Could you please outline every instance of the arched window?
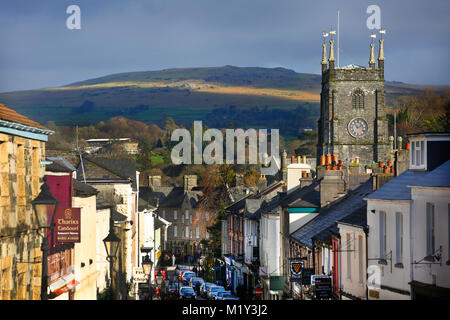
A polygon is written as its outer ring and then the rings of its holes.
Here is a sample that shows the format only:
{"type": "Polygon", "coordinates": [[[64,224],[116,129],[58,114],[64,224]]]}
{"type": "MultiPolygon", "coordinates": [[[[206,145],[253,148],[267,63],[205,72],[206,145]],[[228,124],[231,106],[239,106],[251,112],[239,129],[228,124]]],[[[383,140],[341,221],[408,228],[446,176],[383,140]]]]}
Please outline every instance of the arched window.
{"type": "Polygon", "coordinates": [[[361,109],[364,108],[364,93],[361,89],[357,88],[358,89],[355,89],[352,95],[352,104],[353,108],[357,108],[361,109]]]}

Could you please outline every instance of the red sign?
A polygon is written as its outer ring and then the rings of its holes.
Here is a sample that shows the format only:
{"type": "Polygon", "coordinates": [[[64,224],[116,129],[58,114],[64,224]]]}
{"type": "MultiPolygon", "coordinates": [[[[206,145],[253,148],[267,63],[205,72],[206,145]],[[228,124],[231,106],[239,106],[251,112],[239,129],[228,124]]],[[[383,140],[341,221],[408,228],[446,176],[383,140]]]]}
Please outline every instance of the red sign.
{"type": "Polygon", "coordinates": [[[261,288],[257,288],[254,290],[254,294],[259,297],[263,295],[263,289],[261,288]]]}
{"type": "Polygon", "coordinates": [[[55,216],[55,244],[57,245],[67,243],[80,243],[81,225],[81,219],[80,208],[64,208],[58,207],[55,216]]]}

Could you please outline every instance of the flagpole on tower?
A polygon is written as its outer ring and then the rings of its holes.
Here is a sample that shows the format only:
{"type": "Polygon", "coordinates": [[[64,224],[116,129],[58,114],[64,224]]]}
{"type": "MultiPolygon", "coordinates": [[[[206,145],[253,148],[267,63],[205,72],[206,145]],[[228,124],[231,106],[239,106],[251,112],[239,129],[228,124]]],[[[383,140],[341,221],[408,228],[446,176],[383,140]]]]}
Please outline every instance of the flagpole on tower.
{"type": "Polygon", "coordinates": [[[338,8],[337,15],[337,63],[338,69],[340,66],[340,12],[338,8]]]}

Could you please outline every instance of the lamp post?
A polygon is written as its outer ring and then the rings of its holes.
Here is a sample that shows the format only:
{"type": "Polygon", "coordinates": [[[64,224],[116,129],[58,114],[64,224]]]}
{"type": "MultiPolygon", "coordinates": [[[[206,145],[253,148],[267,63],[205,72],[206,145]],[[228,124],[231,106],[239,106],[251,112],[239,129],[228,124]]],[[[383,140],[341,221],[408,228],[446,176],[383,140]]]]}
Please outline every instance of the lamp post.
{"type": "Polygon", "coordinates": [[[151,276],[153,263],[151,259],[150,258],[149,254],[153,248],[147,248],[143,247],[140,251],[147,254],[142,259],[142,266],[144,273],[147,277],[148,281],[149,291],[150,300],[152,300],[152,293],[151,276]]]}
{"type": "Polygon", "coordinates": [[[38,226],[38,229],[44,229],[43,241],[41,245],[42,257],[41,289],[41,300],[48,300],[48,295],[47,291],[48,283],[48,264],[47,260],[48,252],[50,249],[48,238],[47,229],[50,230],[51,237],[53,234],[54,218],[59,201],[53,197],[50,191],[50,187],[46,182],[47,178],[44,176],[44,182],[41,186],[41,190],[37,197],[33,200],[31,202],[38,226]]]}
{"type": "MultiPolygon", "coordinates": [[[[121,239],[115,234],[114,230],[113,221],[112,217],[110,217],[110,226],[109,233],[106,238],[103,239],[103,240],[107,254],[106,260],[109,262],[110,266],[111,289],[112,289],[113,277],[113,267],[114,261],[116,258],[117,253],[121,239]]],[[[114,296],[115,298],[115,293],[114,296]]]]}

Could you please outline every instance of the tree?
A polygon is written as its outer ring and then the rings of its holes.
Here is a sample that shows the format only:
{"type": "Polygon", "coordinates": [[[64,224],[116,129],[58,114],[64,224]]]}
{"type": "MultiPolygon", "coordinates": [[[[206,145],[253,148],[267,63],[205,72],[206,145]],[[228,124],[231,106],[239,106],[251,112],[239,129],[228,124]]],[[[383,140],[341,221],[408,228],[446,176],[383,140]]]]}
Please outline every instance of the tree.
{"type": "Polygon", "coordinates": [[[254,187],[258,186],[259,177],[260,175],[255,169],[251,168],[244,174],[244,182],[247,187],[254,187]]]}

